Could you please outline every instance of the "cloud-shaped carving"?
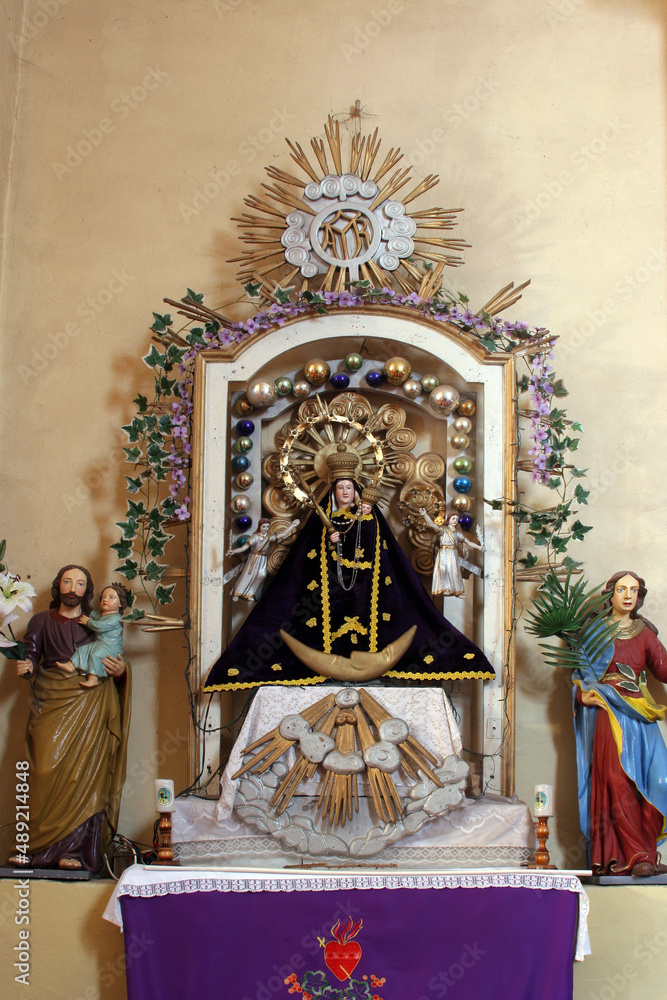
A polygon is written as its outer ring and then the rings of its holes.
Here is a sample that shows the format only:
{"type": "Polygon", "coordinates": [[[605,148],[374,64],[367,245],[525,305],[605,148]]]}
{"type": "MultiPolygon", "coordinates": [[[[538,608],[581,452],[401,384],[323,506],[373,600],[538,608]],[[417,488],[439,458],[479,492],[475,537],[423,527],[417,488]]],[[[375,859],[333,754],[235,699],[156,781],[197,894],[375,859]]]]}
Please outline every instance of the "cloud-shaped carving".
{"type": "Polygon", "coordinates": [[[406,740],[409,734],[409,729],[408,725],[404,720],[397,718],[388,718],[379,724],[378,731],[381,740],[389,743],[396,744],[400,743],[406,740]]]}
{"type": "Polygon", "coordinates": [[[302,753],[311,763],[321,763],[326,755],[335,748],[335,740],[330,736],[326,734],[318,732],[309,732],[299,738],[299,746],[302,753]]]}
{"type": "Polygon", "coordinates": [[[376,768],[384,772],[393,772],[399,768],[401,760],[400,754],[396,747],[393,743],[385,742],[380,742],[368,747],[364,752],[364,760],[367,766],[376,768]]]}
{"type": "Polygon", "coordinates": [[[296,740],[310,730],[309,722],[298,714],[291,714],[284,717],[279,726],[280,735],[287,740],[296,740]]]}
{"type": "Polygon", "coordinates": [[[339,750],[334,750],[327,755],[323,762],[323,767],[337,774],[351,774],[363,772],[365,769],[364,759],[356,752],[351,752],[345,753],[339,750]]]}

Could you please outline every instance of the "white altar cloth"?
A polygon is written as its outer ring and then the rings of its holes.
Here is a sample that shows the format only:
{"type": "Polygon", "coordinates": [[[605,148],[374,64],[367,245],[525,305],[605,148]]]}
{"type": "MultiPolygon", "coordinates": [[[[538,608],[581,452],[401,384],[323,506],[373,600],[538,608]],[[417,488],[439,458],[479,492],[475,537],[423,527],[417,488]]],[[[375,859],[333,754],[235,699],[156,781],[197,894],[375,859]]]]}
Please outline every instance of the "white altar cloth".
{"type": "Polygon", "coordinates": [[[220,892],[253,892],[330,891],[356,889],[449,889],[522,888],[542,890],[552,889],[578,893],[579,913],[575,955],[575,960],[582,961],[590,952],[587,923],[589,900],[578,877],[560,872],[466,871],[445,874],[437,871],[406,872],[400,871],[370,873],[351,869],[336,874],[328,870],[288,872],[280,870],[245,870],[241,868],[194,869],[133,865],[123,873],[105,909],[103,918],[123,928],[120,898],[125,895],[137,897],[154,897],[177,893],[220,892]]]}

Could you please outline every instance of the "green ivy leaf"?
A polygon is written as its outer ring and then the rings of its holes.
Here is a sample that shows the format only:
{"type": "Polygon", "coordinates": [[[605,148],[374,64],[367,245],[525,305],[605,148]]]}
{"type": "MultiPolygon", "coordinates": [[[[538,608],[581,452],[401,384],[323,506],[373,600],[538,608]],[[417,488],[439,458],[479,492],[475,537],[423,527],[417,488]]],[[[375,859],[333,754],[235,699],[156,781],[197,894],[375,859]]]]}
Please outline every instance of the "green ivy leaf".
{"type": "Polygon", "coordinates": [[[168,586],[159,585],[156,587],[155,594],[156,599],[160,605],[164,605],[173,603],[173,599],[172,595],[175,585],[174,583],[168,586]]]}
{"type": "Polygon", "coordinates": [[[577,502],[582,504],[587,505],[590,492],[583,489],[583,487],[578,483],[574,491],[574,495],[577,502]]]}
{"type": "Polygon", "coordinates": [[[296,286],[291,286],[284,288],[277,284],[272,297],[280,304],[287,304],[290,300],[290,296],[296,286]]]}
{"type": "Polygon", "coordinates": [[[587,472],[587,469],[572,468],[570,471],[572,476],[578,478],[584,478],[587,472]]]}
{"type": "Polygon", "coordinates": [[[479,338],[480,341],[485,347],[489,353],[493,353],[497,351],[497,346],[494,339],[490,335],[486,335],[479,338]]]}
{"type": "Polygon", "coordinates": [[[164,355],[158,351],[155,345],[151,345],[151,348],[148,354],[142,358],[143,362],[149,367],[154,368],[161,366],[164,362],[164,355]]]}
{"type": "Polygon", "coordinates": [[[533,553],[528,553],[526,557],[518,560],[519,563],[527,568],[534,567],[538,562],[538,557],[533,553]]]}
{"type": "Polygon", "coordinates": [[[584,525],[578,520],[571,526],[571,536],[577,540],[583,540],[584,535],[591,530],[592,530],[592,526],[588,526],[584,525]]]}
{"type": "Polygon", "coordinates": [[[122,559],[127,557],[133,552],[133,547],[130,541],[120,541],[111,545],[110,547],[117,552],[118,557],[122,559]]]}
{"type": "Polygon", "coordinates": [[[563,564],[567,569],[573,570],[583,565],[583,563],[575,560],[569,556],[568,556],[563,559],[563,564]]]}
{"type": "Polygon", "coordinates": [[[142,480],[141,476],[134,478],[125,475],[127,486],[127,491],[131,494],[135,494],[141,490],[142,484],[142,480]]]}
{"type": "Polygon", "coordinates": [[[550,382],[553,388],[553,392],[554,396],[559,398],[567,396],[569,394],[564,384],[562,379],[554,379],[550,382]]]}
{"type": "Polygon", "coordinates": [[[195,292],[189,288],[187,288],[185,297],[180,300],[184,302],[188,299],[199,304],[203,304],[204,300],[204,295],[200,293],[195,292]]]}
{"type": "Polygon", "coordinates": [[[259,297],[262,286],[262,282],[254,283],[249,281],[244,287],[245,292],[249,297],[254,298],[259,297]]]}
{"type": "Polygon", "coordinates": [[[139,525],[137,521],[133,518],[129,518],[127,521],[121,522],[116,522],[116,525],[121,528],[123,535],[123,539],[132,541],[136,536],[139,525]]]}
{"type": "Polygon", "coordinates": [[[129,580],[134,579],[138,573],[138,564],[136,560],[126,559],[124,563],[120,566],[116,567],[116,571],[119,572],[129,580]]]}
{"type": "Polygon", "coordinates": [[[138,395],[133,401],[137,406],[140,412],[145,412],[148,407],[148,403],[147,398],[141,394],[138,395]]]}
{"type": "Polygon", "coordinates": [[[127,621],[127,622],[139,620],[145,617],[145,611],[138,609],[133,609],[131,612],[123,616],[122,621],[127,621]]]}
{"type": "Polygon", "coordinates": [[[200,346],[207,347],[207,342],[203,335],[203,329],[200,328],[196,329],[192,329],[185,337],[186,342],[191,346],[200,346]]]}
{"type": "Polygon", "coordinates": [[[145,568],[146,578],[150,581],[159,581],[167,567],[164,565],[159,564],[153,560],[149,560],[146,564],[145,568]]]}

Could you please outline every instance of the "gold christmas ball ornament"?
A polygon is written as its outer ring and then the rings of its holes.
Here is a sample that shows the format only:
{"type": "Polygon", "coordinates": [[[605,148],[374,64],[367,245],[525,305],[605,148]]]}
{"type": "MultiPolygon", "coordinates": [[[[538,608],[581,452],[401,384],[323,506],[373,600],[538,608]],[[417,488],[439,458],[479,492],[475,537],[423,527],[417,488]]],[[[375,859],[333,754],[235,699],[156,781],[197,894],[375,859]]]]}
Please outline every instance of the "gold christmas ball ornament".
{"type": "Polygon", "coordinates": [[[415,399],[421,394],[422,390],[421,382],[415,379],[409,379],[403,383],[403,391],[406,396],[411,399],[415,399]]]}
{"type": "Polygon", "coordinates": [[[320,358],[315,358],[306,363],[303,370],[306,381],[311,385],[318,387],[324,385],[330,377],[330,368],[327,362],[320,358]]]}
{"type": "Polygon", "coordinates": [[[409,379],[412,372],[412,367],[406,359],[397,356],[389,359],[385,364],[383,370],[388,382],[393,385],[401,385],[409,379]]]}
{"type": "Polygon", "coordinates": [[[269,407],[274,403],[277,397],[277,392],[274,383],[270,381],[260,379],[249,384],[246,391],[246,395],[248,400],[251,405],[257,408],[262,409],[269,407]]]}
{"type": "Polygon", "coordinates": [[[299,380],[293,383],[292,394],[298,399],[303,399],[309,396],[311,390],[311,386],[306,380],[299,380]]]}
{"type": "Polygon", "coordinates": [[[242,472],[237,475],[234,481],[237,488],[242,490],[246,490],[250,488],[254,482],[254,478],[249,472],[242,472]]]}
{"type": "Polygon", "coordinates": [[[447,416],[452,413],[459,403],[460,397],[458,392],[454,387],[447,385],[439,385],[429,393],[429,403],[434,412],[440,416],[447,416]]]}
{"type": "Polygon", "coordinates": [[[234,405],[234,408],[237,414],[241,416],[245,416],[253,412],[254,408],[245,396],[238,399],[234,405]]]}
{"type": "Polygon", "coordinates": [[[459,414],[464,417],[470,417],[475,414],[476,408],[474,401],[470,399],[464,399],[459,402],[458,409],[459,414]]]}
{"type": "Polygon", "coordinates": [[[249,497],[245,495],[237,495],[232,500],[230,506],[233,513],[238,514],[245,514],[251,509],[252,503],[249,497]]]}
{"type": "Polygon", "coordinates": [[[458,417],[453,423],[453,428],[455,432],[463,434],[469,434],[472,429],[472,423],[467,417],[458,417]]]}
{"type": "Polygon", "coordinates": [[[457,513],[465,513],[469,511],[471,507],[471,501],[469,497],[460,495],[454,498],[452,502],[452,505],[457,513]]]}
{"type": "Polygon", "coordinates": [[[427,394],[428,394],[435,388],[440,384],[438,376],[432,375],[426,375],[422,377],[421,382],[422,391],[427,394]]]}
{"type": "Polygon", "coordinates": [[[454,434],[450,441],[452,448],[458,451],[463,451],[469,447],[470,441],[466,434],[454,434]]]}

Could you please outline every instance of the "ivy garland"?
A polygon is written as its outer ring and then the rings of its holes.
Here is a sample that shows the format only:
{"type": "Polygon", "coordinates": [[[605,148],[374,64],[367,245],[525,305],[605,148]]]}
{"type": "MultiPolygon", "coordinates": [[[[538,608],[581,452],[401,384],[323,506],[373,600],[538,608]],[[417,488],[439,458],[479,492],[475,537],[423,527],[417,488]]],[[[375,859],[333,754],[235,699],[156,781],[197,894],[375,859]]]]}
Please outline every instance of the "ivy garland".
{"type": "MultiPolygon", "coordinates": [[[[126,476],[128,496],[126,518],[118,524],[123,536],[112,546],[121,562],[117,569],[129,582],[138,581],[153,610],[173,602],[174,585],[161,582],[168,565],[160,561],[173,535],[168,529],[189,519],[190,429],[195,358],[199,352],[246,341],[260,332],[283,324],[289,319],[306,314],[326,314],[329,307],[356,308],[378,304],[404,308],[452,325],[467,335],[474,335],[488,352],[513,352],[522,358],[528,370],[517,379],[518,394],[530,397],[530,408],[517,410],[517,417],[529,420],[529,460],[517,462],[517,470],[529,471],[533,482],[545,485],[557,494],[557,503],[545,510],[504,498],[485,500],[494,509],[506,508],[519,526],[524,526],[534,546],[545,549],[546,568],[551,568],[573,540],[581,540],[591,528],[577,519],[573,504],[585,505],[589,494],[578,481],[586,474],[568,460],[579,444],[582,426],[566,419],[566,411],[552,404],[568,393],[551,365],[553,338],[547,330],[499,320],[486,312],[471,313],[467,296],[442,290],[424,301],[415,293],[403,295],[387,288],[377,289],[362,281],[341,292],[302,292],[276,287],[271,304],[246,321],[225,325],[213,317],[201,325],[191,319],[176,331],[171,315],[153,313],[153,346],[142,360],[154,373],[154,394],[151,400],[140,394],[134,401],[138,412],[124,428],[129,444],[123,450],[135,474],[126,476]]],[[[259,303],[261,285],[250,283],[244,287],[249,299],[259,303]]],[[[182,303],[203,305],[203,296],[188,289],[182,303]]],[[[539,564],[536,553],[530,552],[518,561],[528,569],[539,564]]],[[[581,565],[566,555],[562,564],[569,570],[581,565]]],[[[141,618],[146,612],[135,607],[128,617],[141,618]]]]}

